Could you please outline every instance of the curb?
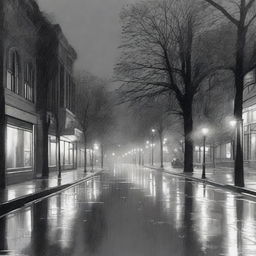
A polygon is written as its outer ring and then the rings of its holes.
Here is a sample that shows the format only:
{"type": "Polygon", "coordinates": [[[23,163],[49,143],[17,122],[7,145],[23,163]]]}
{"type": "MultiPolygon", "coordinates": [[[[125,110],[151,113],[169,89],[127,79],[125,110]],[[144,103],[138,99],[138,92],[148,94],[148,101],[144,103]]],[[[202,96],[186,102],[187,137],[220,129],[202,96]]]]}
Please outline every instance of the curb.
{"type": "Polygon", "coordinates": [[[29,203],[33,202],[37,200],[42,199],[49,196],[77,185],[97,175],[103,171],[104,170],[101,170],[75,181],[74,182],[58,186],[46,189],[42,191],[37,192],[14,199],[0,204],[0,217],[1,217],[6,214],[11,212],[24,206],[29,203]]]}
{"type": "Polygon", "coordinates": [[[173,172],[160,168],[145,166],[144,167],[155,170],[164,172],[168,174],[184,178],[190,180],[206,184],[210,185],[224,189],[234,192],[238,193],[243,194],[256,200],[256,191],[240,187],[232,185],[223,184],[212,181],[206,179],[202,179],[194,177],[186,176],[188,175],[173,172]]]}

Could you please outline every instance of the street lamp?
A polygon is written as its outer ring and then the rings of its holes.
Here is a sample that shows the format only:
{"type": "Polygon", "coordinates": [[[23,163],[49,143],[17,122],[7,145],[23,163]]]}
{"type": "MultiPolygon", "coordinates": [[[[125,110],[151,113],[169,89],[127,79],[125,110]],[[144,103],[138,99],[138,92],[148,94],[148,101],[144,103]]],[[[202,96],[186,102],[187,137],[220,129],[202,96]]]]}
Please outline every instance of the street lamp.
{"type": "Polygon", "coordinates": [[[235,128],[237,123],[237,121],[235,120],[231,120],[230,122],[230,126],[233,128],[235,128]]]}
{"type": "Polygon", "coordinates": [[[208,128],[202,128],[203,140],[203,157],[202,172],[202,179],[205,179],[206,177],[205,171],[206,165],[205,160],[206,144],[206,135],[208,134],[209,130],[208,128]]]}
{"type": "Polygon", "coordinates": [[[152,144],[151,142],[152,149],[152,153],[151,151],[152,155],[152,167],[154,164],[154,138],[156,130],[154,129],[150,130],[152,131],[152,137],[151,135],[152,144]]]}

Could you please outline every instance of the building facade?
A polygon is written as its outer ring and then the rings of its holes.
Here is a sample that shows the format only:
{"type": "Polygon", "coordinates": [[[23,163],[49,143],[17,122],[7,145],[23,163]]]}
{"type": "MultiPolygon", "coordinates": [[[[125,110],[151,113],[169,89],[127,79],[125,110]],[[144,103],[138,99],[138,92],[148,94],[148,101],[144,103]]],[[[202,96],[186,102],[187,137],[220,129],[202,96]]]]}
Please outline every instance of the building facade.
{"type": "Polygon", "coordinates": [[[57,72],[49,85],[48,98],[48,114],[51,120],[51,124],[49,128],[48,143],[48,153],[49,165],[51,169],[55,169],[58,161],[57,151],[58,151],[56,138],[56,134],[60,133],[60,157],[61,167],[63,170],[77,168],[82,160],[83,155],[79,154],[82,146],[80,142],[82,138],[82,133],[80,130],[75,114],[75,81],[73,75],[73,66],[77,56],[76,52],[68,42],[59,25],[55,25],[54,27],[58,40],[57,72]]]}
{"type": "Polygon", "coordinates": [[[18,182],[42,175],[45,160],[44,153],[48,151],[48,164],[52,171],[56,165],[57,153],[56,140],[56,120],[58,120],[58,131],[60,132],[61,146],[61,162],[64,169],[69,169],[76,168],[83,161],[79,158],[82,145],[79,141],[81,138],[81,134],[74,110],[75,83],[73,77],[73,65],[77,56],[75,51],[70,45],[64,35],[59,25],[48,25],[50,24],[40,11],[37,3],[33,0],[4,0],[4,54],[3,81],[5,89],[6,113],[7,120],[6,141],[6,175],[8,184],[18,182]],[[45,55],[46,47],[39,47],[42,37],[39,31],[46,25],[51,29],[51,34],[56,36],[57,42],[55,59],[57,60],[52,77],[43,81],[43,75],[49,76],[47,69],[47,64],[42,68],[39,57],[45,55]],[[47,137],[47,151],[43,151],[43,132],[45,123],[41,116],[46,117],[45,121],[49,122],[47,137]],[[40,98],[44,99],[40,103],[40,98]]]}
{"type": "Polygon", "coordinates": [[[5,96],[6,102],[7,129],[6,148],[6,168],[7,180],[10,184],[23,177],[29,178],[33,178],[34,160],[34,148],[36,147],[34,137],[37,124],[38,116],[36,112],[35,99],[37,91],[36,76],[36,57],[37,27],[33,20],[29,18],[28,12],[33,12],[34,7],[31,2],[11,1],[5,1],[5,14],[4,67],[3,73],[4,73],[5,96]]]}
{"type": "MultiPolygon", "coordinates": [[[[226,97],[221,97],[223,104],[219,101],[215,99],[219,98],[214,96],[215,102],[215,108],[220,107],[219,111],[216,111],[220,117],[220,113],[225,118],[219,118],[218,127],[213,128],[218,131],[210,134],[207,147],[206,148],[206,158],[209,165],[224,167],[233,167],[235,156],[235,138],[236,132],[234,123],[232,126],[233,98],[232,91],[228,90],[224,95],[231,95],[230,99],[226,97]]],[[[244,93],[243,116],[243,141],[244,163],[247,167],[256,168],[256,90],[255,83],[256,71],[254,70],[246,75],[244,79],[244,93]]],[[[202,160],[202,147],[199,140],[197,142],[194,151],[194,158],[195,164],[201,164],[202,160]]],[[[218,92],[218,94],[223,95],[223,93],[218,92]]]]}

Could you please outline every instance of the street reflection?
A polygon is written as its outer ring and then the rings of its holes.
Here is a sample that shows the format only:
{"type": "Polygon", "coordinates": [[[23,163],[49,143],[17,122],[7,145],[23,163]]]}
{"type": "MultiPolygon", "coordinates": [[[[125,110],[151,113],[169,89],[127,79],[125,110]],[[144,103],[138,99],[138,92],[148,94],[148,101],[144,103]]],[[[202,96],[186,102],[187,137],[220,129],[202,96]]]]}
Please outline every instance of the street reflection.
{"type": "Polygon", "coordinates": [[[0,239],[0,255],[55,255],[73,255],[77,256],[84,255],[115,256],[124,255],[173,255],[178,256],[223,255],[232,256],[256,254],[256,209],[255,202],[247,200],[240,195],[159,172],[140,167],[130,165],[115,166],[114,173],[104,173],[68,190],[1,218],[0,223],[1,234],[0,239]]]}

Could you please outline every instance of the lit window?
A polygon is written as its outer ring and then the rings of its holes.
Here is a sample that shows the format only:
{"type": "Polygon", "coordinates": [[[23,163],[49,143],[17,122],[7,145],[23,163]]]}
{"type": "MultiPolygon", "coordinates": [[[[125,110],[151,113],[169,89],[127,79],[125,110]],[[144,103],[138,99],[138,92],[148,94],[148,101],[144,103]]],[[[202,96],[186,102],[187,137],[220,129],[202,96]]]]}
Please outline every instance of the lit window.
{"type": "Polygon", "coordinates": [[[17,168],[32,167],[32,131],[27,130],[20,128],[8,125],[7,128],[7,148],[6,161],[7,167],[8,169],[13,168],[17,168]]]}
{"type": "Polygon", "coordinates": [[[243,113],[243,123],[246,124],[248,123],[248,112],[244,112],[246,113],[243,113]]]}
{"type": "Polygon", "coordinates": [[[226,146],[226,158],[229,159],[231,158],[231,143],[227,143],[226,146]]]}
{"type": "Polygon", "coordinates": [[[252,121],[256,121],[256,110],[253,110],[252,113],[252,121]]]}

